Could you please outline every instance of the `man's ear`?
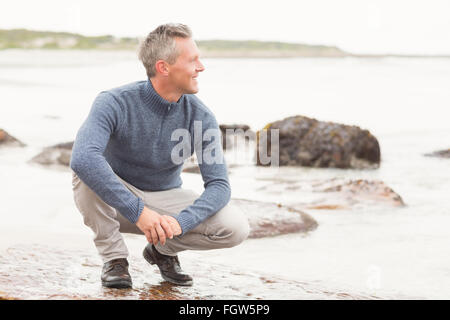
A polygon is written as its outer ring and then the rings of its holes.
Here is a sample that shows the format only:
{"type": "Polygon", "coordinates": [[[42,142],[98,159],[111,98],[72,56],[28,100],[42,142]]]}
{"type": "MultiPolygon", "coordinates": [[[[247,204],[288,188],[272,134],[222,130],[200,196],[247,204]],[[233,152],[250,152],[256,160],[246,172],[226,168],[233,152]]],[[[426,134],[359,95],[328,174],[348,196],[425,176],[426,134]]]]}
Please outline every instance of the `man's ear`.
{"type": "Polygon", "coordinates": [[[158,60],[155,64],[156,71],[161,74],[165,76],[169,75],[168,74],[168,69],[167,62],[166,62],[163,60],[158,60]]]}

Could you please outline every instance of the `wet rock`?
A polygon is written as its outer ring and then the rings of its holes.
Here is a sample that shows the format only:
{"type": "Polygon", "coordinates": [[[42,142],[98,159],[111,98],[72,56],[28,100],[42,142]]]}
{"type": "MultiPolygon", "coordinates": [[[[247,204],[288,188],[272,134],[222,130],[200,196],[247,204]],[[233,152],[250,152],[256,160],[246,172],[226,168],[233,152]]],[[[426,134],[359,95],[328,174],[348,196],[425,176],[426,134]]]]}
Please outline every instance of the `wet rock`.
{"type": "MultiPolygon", "coordinates": [[[[61,143],[46,148],[40,153],[31,159],[30,162],[48,166],[55,165],[69,166],[70,164],[71,155],[74,141],[69,142],[61,143]]],[[[194,155],[184,161],[183,171],[184,172],[200,173],[200,170],[198,166],[197,160],[194,153],[194,155]]]]}
{"type": "MultiPolygon", "coordinates": [[[[56,165],[69,166],[71,157],[72,149],[74,141],[62,143],[47,147],[40,153],[31,159],[30,162],[48,166],[56,165]]],[[[191,157],[185,160],[182,171],[192,173],[200,173],[196,156],[194,153],[191,157]]],[[[236,164],[230,164],[227,168],[233,168],[236,164]]]]}
{"type": "Polygon", "coordinates": [[[291,180],[274,178],[270,180],[266,178],[267,184],[258,188],[256,191],[270,194],[275,196],[284,194],[287,192],[298,194],[298,199],[302,199],[302,201],[293,200],[285,202],[285,205],[300,209],[323,209],[327,210],[342,209],[348,209],[364,207],[384,206],[389,207],[403,207],[405,204],[401,196],[383,182],[378,180],[350,179],[337,178],[324,180],[291,180]]]}
{"type": "Polygon", "coordinates": [[[245,270],[227,265],[207,263],[201,259],[182,259],[183,269],[194,277],[194,285],[190,287],[183,287],[175,286],[163,280],[160,275],[157,267],[149,265],[140,255],[131,254],[129,258],[130,265],[129,269],[133,280],[133,289],[118,289],[102,288],[100,281],[102,264],[95,251],[78,250],[70,250],[51,246],[35,245],[11,247],[4,252],[0,252],[0,299],[125,299],[142,300],[155,299],[162,300],[193,299],[249,299],[253,300],[266,299],[378,299],[382,297],[356,292],[352,292],[329,288],[315,281],[311,283],[285,279],[268,274],[245,270]]]}
{"type": "MultiPolygon", "coordinates": [[[[199,173],[201,173],[196,156],[193,154],[192,156],[185,160],[184,164],[183,162],[183,167],[182,172],[193,173],[201,174],[199,173]]],[[[235,164],[231,163],[232,164],[227,164],[227,169],[229,169],[231,169],[239,166],[239,164],[235,164]]],[[[229,173],[231,172],[228,170],[228,174],[229,173]]]]}
{"type": "Polygon", "coordinates": [[[256,139],[256,133],[250,129],[250,126],[243,124],[233,124],[229,125],[225,124],[221,124],[219,127],[221,131],[222,137],[222,146],[225,151],[231,149],[237,145],[246,141],[251,141],[256,139]]]}
{"type": "Polygon", "coordinates": [[[201,172],[200,173],[200,168],[196,165],[189,164],[184,166],[182,171],[185,172],[191,173],[195,173],[200,174],[201,172]]]}
{"type": "Polygon", "coordinates": [[[69,166],[72,150],[73,145],[73,141],[70,142],[62,143],[47,147],[40,153],[31,159],[30,162],[48,166],[52,165],[56,165],[69,166]]]}
{"type": "Polygon", "coordinates": [[[270,123],[262,130],[257,132],[257,139],[258,156],[257,163],[260,165],[265,164],[260,159],[259,147],[267,144],[268,148],[268,156],[271,156],[271,129],[279,129],[279,164],[282,166],[298,166],[340,168],[353,168],[358,169],[375,168],[379,167],[381,157],[379,144],[376,138],[367,130],[363,130],[356,126],[351,126],[329,122],[320,121],[302,116],[293,116],[276,122],[270,123]],[[268,135],[262,134],[264,131],[268,135]]]}
{"type": "Polygon", "coordinates": [[[184,161],[183,166],[182,172],[195,173],[201,173],[199,168],[197,159],[195,155],[195,154],[193,155],[184,161]]]}
{"type": "Polygon", "coordinates": [[[444,150],[436,151],[431,153],[425,154],[425,156],[434,157],[446,158],[450,158],[450,149],[446,149],[448,150],[444,150]]]}
{"type": "Polygon", "coordinates": [[[231,203],[239,207],[245,214],[249,221],[250,229],[249,238],[257,238],[280,235],[282,234],[302,232],[308,232],[317,228],[318,224],[311,216],[299,210],[279,204],[266,202],[242,199],[231,199],[231,203]]]}
{"type": "MultiPolygon", "coordinates": [[[[345,206],[350,207],[360,204],[371,205],[382,205],[394,207],[402,207],[406,205],[400,195],[396,193],[393,189],[387,186],[383,181],[377,180],[366,180],[362,179],[352,180],[333,179],[324,183],[315,184],[316,192],[324,192],[332,196],[327,199],[327,203],[336,205],[338,202],[336,198],[337,197],[343,200],[338,206],[345,208],[345,206]]],[[[309,208],[315,208],[320,209],[320,205],[315,205],[309,206],[309,208]]],[[[321,205],[326,205],[323,202],[321,205]]]]}
{"type": "Polygon", "coordinates": [[[5,146],[17,146],[22,147],[26,146],[26,145],[14,137],[8,134],[9,133],[2,129],[0,129],[0,147],[5,146]]]}

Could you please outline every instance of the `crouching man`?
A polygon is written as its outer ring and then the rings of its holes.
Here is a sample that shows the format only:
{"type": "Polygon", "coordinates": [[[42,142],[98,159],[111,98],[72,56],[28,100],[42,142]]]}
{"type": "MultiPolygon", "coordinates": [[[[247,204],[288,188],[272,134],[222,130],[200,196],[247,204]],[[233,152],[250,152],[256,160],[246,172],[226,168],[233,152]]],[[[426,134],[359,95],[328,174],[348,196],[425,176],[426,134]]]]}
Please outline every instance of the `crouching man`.
{"type": "Polygon", "coordinates": [[[180,24],[168,24],[160,26],[150,33],[140,46],[139,57],[146,69],[147,80],[134,82],[98,94],[87,117],[78,132],[74,144],[70,163],[75,204],[82,215],[85,223],[94,233],[94,243],[104,263],[101,277],[102,283],[105,287],[128,288],[133,285],[128,269],[128,251],[121,233],[144,234],[148,243],[144,249],[143,256],[149,263],[158,266],[163,279],[178,285],[193,285],[193,278],[181,269],[177,253],[183,250],[204,250],[234,247],[247,238],[249,231],[248,221],[238,208],[229,204],[231,191],[221,144],[219,127],[214,115],[194,94],[198,92],[197,76],[205,69],[199,59],[199,51],[187,26],[180,24]],[[201,195],[181,187],[182,183],[180,176],[183,160],[193,154],[195,149],[205,189],[201,195]],[[188,135],[178,135],[181,131],[188,135]]]}

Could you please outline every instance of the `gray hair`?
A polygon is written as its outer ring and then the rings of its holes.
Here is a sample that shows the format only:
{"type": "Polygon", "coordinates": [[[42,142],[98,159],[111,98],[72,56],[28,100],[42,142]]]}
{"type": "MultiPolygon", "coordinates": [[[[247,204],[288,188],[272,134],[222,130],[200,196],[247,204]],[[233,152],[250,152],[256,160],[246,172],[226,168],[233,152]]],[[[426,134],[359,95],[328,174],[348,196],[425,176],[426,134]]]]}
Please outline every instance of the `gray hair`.
{"type": "Polygon", "coordinates": [[[192,37],[192,33],[190,29],[187,25],[182,24],[168,23],[157,27],[156,29],[149,33],[145,40],[140,45],[138,55],[139,59],[145,67],[148,78],[150,78],[156,75],[156,70],[155,65],[158,60],[163,60],[171,64],[175,63],[179,53],[176,49],[175,37],[188,38],[192,37]]]}

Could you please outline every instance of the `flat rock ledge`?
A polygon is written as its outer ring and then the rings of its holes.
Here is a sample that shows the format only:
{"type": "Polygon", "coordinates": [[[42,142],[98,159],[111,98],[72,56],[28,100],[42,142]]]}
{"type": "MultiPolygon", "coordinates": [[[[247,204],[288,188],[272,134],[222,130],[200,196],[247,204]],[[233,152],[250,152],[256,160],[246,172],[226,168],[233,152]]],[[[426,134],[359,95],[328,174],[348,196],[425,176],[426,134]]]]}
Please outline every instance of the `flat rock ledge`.
{"type": "Polygon", "coordinates": [[[236,199],[232,198],[231,202],[242,210],[248,219],[250,227],[250,231],[249,238],[258,238],[274,236],[291,233],[306,233],[315,230],[318,226],[318,222],[309,215],[299,210],[279,204],[243,199],[236,199]]]}
{"type": "Polygon", "coordinates": [[[227,265],[206,263],[198,259],[182,259],[182,267],[194,277],[194,285],[190,287],[175,286],[163,280],[155,266],[151,266],[139,255],[130,255],[130,273],[133,279],[133,289],[118,289],[102,288],[100,281],[102,264],[95,251],[67,250],[50,246],[36,245],[20,245],[9,248],[0,254],[0,299],[65,299],[82,300],[101,299],[108,300],[113,299],[148,300],[248,299],[254,300],[269,299],[379,299],[383,297],[358,292],[328,288],[316,280],[311,283],[286,279],[268,274],[245,270],[227,265]]]}
{"type": "Polygon", "coordinates": [[[290,198],[294,199],[284,204],[300,210],[313,209],[323,210],[345,209],[378,207],[399,208],[407,206],[401,196],[383,182],[379,180],[351,179],[337,178],[327,179],[303,180],[299,179],[259,178],[255,180],[267,182],[255,190],[259,193],[265,193],[272,196],[282,195],[286,193],[297,194],[300,201],[295,200],[295,196],[290,198]]]}

